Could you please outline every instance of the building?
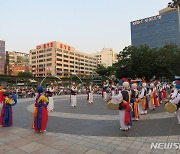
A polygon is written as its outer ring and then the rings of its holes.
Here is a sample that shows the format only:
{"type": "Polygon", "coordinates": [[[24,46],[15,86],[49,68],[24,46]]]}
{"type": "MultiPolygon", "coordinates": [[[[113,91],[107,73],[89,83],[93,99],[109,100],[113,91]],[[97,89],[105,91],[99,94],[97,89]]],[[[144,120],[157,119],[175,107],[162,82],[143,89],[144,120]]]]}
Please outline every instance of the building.
{"type": "Polygon", "coordinates": [[[46,44],[37,45],[36,49],[34,49],[30,50],[30,68],[33,75],[37,77],[42,76],[46,76],[50,71],[53,75],[62,76],[68,76],[71,74],[78,74],[82,76],[88,76],[92,74],[94,70],[97,66],[97,59],[93,55],[84,53],[79,51],[75,50],[75,48],[69,45],[60,42],[54,41],[53,42],[45,43],[46,44]]]}
{"type": "Polygon", "coordinates": [[[4,74],[5,60],[5,41],[1,40],[0,41],[0,74],[4,74]]]}
{"type": "Polygon", "coordinates": [[[5,70],[5,74],[10,75],[14,75],[14,76],[18,75],[19,72],[22,72],[29,71],[29,54],[20,52],[12,51],[13,52],[9,51],[6,51],[6,59],[5,70]]]}
{"type": "Polygon", "coordinates": [[[166,8],[159,11],[159,15],[154,16],[138,20],[134,21],[133,21],[130,23],[131,27],[131,44],[135,46],[139,46],[140,45],[145,44],[151,47],[162,47],[166,44],[171,43],[178,44],[176,45],[180,46],[180,40],[179,19],[178,21],[179,18],[177,9],[173,8],[166,8]]]}
{"type": "Polygon", "coordinates": [[[101,64],[106,67],[114,65],[112,64],[116,62],[117,62],[117,53],[114,49],[110,48],[103,48],[101,52],[97,52],[93,54],[97,57],[97,63],[100,64],[101,64]]]}

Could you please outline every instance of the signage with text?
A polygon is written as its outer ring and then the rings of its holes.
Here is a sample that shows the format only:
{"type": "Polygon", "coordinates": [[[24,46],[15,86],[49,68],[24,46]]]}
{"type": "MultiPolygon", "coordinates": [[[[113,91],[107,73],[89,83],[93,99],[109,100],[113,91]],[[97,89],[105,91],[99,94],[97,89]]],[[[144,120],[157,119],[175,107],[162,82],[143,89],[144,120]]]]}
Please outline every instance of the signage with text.
{"type": "Polygon", "coordinates": [[[161,15],[158,15],[154,16],[142,19],[138,20],[132,22],[132,25],[136,25],[149,22],[157,20],[160,20],[161,19],[161,15]]]}

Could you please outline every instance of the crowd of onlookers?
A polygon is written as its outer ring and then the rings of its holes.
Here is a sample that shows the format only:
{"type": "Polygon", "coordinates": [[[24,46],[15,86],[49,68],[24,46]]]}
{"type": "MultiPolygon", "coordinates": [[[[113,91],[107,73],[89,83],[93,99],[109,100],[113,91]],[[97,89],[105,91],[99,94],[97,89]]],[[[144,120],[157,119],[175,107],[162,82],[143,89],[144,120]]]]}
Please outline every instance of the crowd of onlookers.
{"type": "MultiPolygon", "coordinates": [[[[16,94],[18,98],[34,98],[37,94],[37,89],[33,87],[9,87],[5,88],[6,90],[11,91],[16,94]]],[[[70,88],[66,87],[61,87],[55,86],[57,87],[45,87],[45,91],[46,91],[50,90],[53,94],[54,95],[66,95],[70,94],[70,88]]],[[[87,87],[85,86],[79,86],[78,89],[78,94],[86,94],[87,92],[87,87]]],[[[100,86],[94,86],[94,93],[101,94],[102,89],[98,87],[100,86]]]]}

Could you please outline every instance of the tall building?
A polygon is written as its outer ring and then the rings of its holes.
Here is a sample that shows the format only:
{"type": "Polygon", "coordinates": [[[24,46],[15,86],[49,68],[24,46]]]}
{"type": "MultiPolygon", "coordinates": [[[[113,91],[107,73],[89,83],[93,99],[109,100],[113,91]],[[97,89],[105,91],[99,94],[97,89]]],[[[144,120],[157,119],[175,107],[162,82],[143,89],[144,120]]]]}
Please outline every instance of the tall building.
{"type": "Polygon", "coordinates": [[[131,24],[131,41],[132,45],[137,46],[144,44],[145,44],[151,47],[162,47],[166,44],[170,43],[174,43],[180,46],[180,32],[179,17],[177,9],[173,8],[166,8],[159,11],[159,15],[154,16],[145,18],[143,19],[133,21],[129,24],[131,24]]]}
{"type": "Polygon", "coordinates": [[[117,53],[114,49],[110,48],[103,48],[101,52],[97,52],[93,54],[97,57],[97,63],[100,64],[101,64],[106,67],[114,65],[112,64],[116,62],[117,62],[117,53]]]}
{"type": "Polygon", "coordinates": [[[4,74],[5,60],[5,41],[1,40],[0,41],[0,74],[4,74]]]}
{"type": "Polygon", "coordinates": [[[18,75],[19,72],[22,72],[29,71],[29,54],[20,52],[12,51],[13,52],[9,51],[6,51],[6,59],[5,70],[5,74],[17,76],[15,75],[18,75]]]}
{"type": "Polygon", "coordinates": [[[75,48],[69,45],[60,42],[54,41],[53,42],[45,43],[46,44],[37,45],[36,49],[34,49],[30,50],[30,69],[34,76],[38,77],[41,76],[46,76],[50,71],[53,75],[62,76],[68,76],[71,74],[76,74],[74,73],[84,76],[88,76],[92,74],[94,69],[96,69],[97,65],[97,59],[93,55],[84,53],[79,51],[75,50],[75,48]]]}

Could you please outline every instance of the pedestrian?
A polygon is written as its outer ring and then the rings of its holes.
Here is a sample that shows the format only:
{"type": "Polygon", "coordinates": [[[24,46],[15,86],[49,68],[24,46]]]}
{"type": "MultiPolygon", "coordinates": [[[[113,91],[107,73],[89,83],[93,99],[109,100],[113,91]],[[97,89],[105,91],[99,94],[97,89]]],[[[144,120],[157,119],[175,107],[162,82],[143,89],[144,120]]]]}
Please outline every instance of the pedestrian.
{"type": "Polygon", "coordinates": [[[77,98],[76,97],[78,90],[76,85],[75,82],[73,82],[71,88],[71,92],[70,97],[71,105],[72,107],[76,107],[77,103],[77,98]]]}

